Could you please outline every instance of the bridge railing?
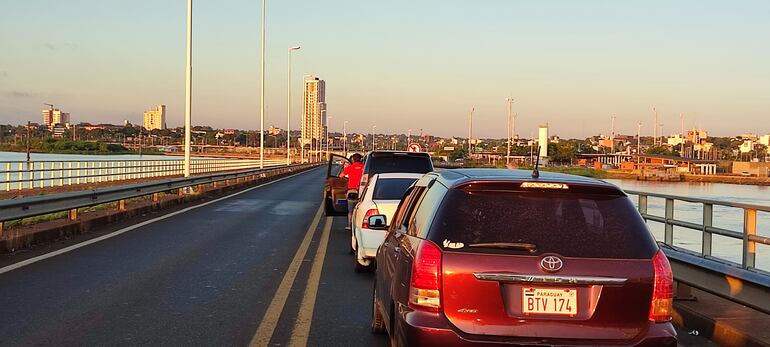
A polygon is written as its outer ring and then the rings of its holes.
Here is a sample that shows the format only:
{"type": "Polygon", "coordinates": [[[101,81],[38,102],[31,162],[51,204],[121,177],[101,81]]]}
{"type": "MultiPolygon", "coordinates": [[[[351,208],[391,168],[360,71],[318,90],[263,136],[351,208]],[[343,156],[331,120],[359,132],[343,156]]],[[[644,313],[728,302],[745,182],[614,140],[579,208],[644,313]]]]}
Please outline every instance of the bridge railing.
{"type": "MultiPolygon", "coordinates": [[[[0,190],[6,191],[96,183],[183,175],[183,160],[74,160],[72,161],[12,161],[0,162],[0,190]]],[[[191,173],[196,174],[245,169],[259,167],[259,159],[191,159],[191,173]]],[[[284,160],[265,160],[265,166],[273,166],[286,164],[284,160]]]]}
{"type": "Polygon", "coordinates": [[[770,206],[688,197],[628,190],[625,192],[638,197],[638,209],[644,220],[663,224],[663,240],[659,242],[671,262],[675,279],[683,289],[679,294],[683,296],[689,295],[687,288],[691,286],[754,308],[770,315],[770,273],[758,267],[757,258],[757,245],[770,245],[770,237],[758,234],[757,213],[770,213],[770,206]],[[726,237],[741,242],[741,251],[740,262],[731,261],[714,255],[715,235],[726,237]],[[742,212],[743,217],[742,230],[733,230],[723,227],[715,226],[715,207],[736,209],[742,212]],[[699,231],[701,246],[699,250],[687,249],[676,245],[674,235],[676,227],[699,231]],[[700,205],[701,223],[675,218],[677,202],[681,205],[688,204],[700,205]],[[650,197],[664,200],[662,216],[650,213],[650,197]]]}
{"type": "Polygon", "coordinates": [[[67,217],[71,220],[78,220],[78,209],[118,202],[117,210],[125,210],[127,200],[151,196],[154,202],[158,202],[159,193],[178,191],[181,195],[183,188],[208,185],[215,185],[220,182],[228,182],[269,178],[300,171],[320,165],[314,162],[313,164],[299,164],[279,166],[261,169],[248,169],[196,175],[188,177],[159,179],[146,182],[127,184],[94,189],[33,196],[16,199],[10,199],[0,200],[0,231],[4,230],[3,223],[10,221],[60,212],[68,212],[67,217]]]}

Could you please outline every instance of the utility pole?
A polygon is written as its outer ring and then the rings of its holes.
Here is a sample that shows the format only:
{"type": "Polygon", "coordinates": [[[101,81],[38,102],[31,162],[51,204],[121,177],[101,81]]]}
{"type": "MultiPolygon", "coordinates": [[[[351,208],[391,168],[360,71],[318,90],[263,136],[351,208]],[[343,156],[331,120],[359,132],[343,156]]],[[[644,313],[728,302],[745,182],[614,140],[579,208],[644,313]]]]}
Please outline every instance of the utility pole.
{"type": "Polygon", "coordinates": [[[411,143],[411,135],[412,129],[408,129],[408,133],[406,146],[407,148],[405,149],[409,149],[408,148],[411,143]]]}
{"type": "Polygon", "coordinates": [[[343,155],[347,157],[347,141],[346,126],[348,122],[346,119],[343,123],[343,155]]]}
{"type": "Polygon", "coordinates": [[[376,150],[376,146],[375,131],[376,125],[373,125],[372,128],[372,149],[373,151],[376,150]]]}
{"type": "Polygon", "coordinates": [[[681,147],[680,152],[680,156],[684,156],[684,147],[685,143],[684,134],[684,114],[680,112],[680,123],[681,121],[680,130],[680,141],[681,147]]]}
{"type": "Polygon", "coordinates": [[[31,133],[31,123],[29,120],[27,123],[26,131],[27,129],[26,144],[26,159],[28,168],[29,170],[30,158],[30,153],[31,139],[30,141],[31,133]]]}
{"type": "Polygon", "coordinates": [[[475,110],[475,106],[473,106],[470,111],[469,116],[468,140],[468,157],[469,155],[469,158],[473,151],[472,150],[472,130],[473,118],[473,114],[475,110]]]}
{"type": "Polygon", "coordinates": [[[637,130],[637,169],[639,169],[641,153],[641,138],[640,136],[642,123],[640,120],[637,124],[638,129],[637,130]]]}
{"type": "Polygon", "coordinates": [[[610,138],[611,140],[611,153],[614,154],[615,152],[614,146],[615,130],[615,122],[616,116],[614,113],[611,118],[611,134],[610,138]]]}
{"type": "Polygon", "coordinates": [[[506,98],[507,106],[507,148],[506,165],[510,165],[511,146],[512,132],[511,134],[512,111],[512,106],[513,98],[509,97],[510,98],[506,98]]]}
{"type": "Polygon", "coordinates": [[[656,109],[656,107],[652,107],[652,110],[654,114],[654,118],[653,135],[653,146],[657,146],[658,136],[657,138],[658,122],[658,113],[656,109]]]}

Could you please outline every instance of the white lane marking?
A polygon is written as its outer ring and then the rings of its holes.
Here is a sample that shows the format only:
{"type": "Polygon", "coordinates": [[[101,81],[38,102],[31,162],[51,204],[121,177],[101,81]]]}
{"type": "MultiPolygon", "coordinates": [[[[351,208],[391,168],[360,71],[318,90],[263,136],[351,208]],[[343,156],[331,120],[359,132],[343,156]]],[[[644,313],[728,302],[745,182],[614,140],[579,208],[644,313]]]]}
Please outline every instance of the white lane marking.
{"type": "Polygon", "coordinates": [[[292,347],[297,346],[303,347],[307,346],[312,322],[314,307],[316,303],[317,294],[328,244],[330,230],[332,223],[332,217],[327,217],[324,225],[323,230],[307,283],[294,327],[288,345],[292,347]]]}
{"type": "Polygon", "coordinates": [[[273,298],[260,323],[258,328],[249,345],[261,347],[268,346],[273,335],[296,277],[316,230],[323,212],[324,205],[322,202],[311,224],[307,230],[304,238],[293,258],[276,291],[273,298]]]}
{"type": "Polygon", "coordinates": [[[267,185],[281,181],[313,170],[313,169],[305,171],[281,178],[222,197],[177,211],[136,224],[98,237],[45,254],[28,259],[0,268],[0,274],[4,273],[53,257],[93,244],[119,235],[152,223],[162,220],[211,204],[263,187],[267,185]]]}

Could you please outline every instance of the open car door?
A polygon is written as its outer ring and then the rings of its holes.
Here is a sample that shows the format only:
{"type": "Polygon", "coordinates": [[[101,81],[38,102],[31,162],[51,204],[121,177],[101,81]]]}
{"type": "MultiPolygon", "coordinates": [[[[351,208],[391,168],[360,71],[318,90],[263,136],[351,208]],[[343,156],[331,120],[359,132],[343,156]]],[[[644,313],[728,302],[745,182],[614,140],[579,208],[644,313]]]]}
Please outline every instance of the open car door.
{"type": "Polygon", "coordinates": [[[347,178],[339,177],[346,166],[351,164],[350,160],[340,155],[331,154],[328,163],[324,198],[326,215],[347,214],[347,199],[346,195],[348,186],[347,178]]]}

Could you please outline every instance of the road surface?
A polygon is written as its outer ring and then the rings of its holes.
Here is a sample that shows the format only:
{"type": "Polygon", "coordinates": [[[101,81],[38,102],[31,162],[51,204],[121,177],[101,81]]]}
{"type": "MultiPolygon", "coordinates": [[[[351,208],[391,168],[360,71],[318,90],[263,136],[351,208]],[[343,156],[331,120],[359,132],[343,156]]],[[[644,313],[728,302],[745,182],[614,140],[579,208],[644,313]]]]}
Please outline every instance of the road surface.
{"type": "MultiPolygon", "coordinates": [[[[348,254],[349,234],[344,229],[345,217],[324,217],[320,209],[325,169],[315,169],[225,198],[214,200],[158,219],[101,241],[13,269],[6,267],[0,271],[0,345],[242,345],[387,346],[387,337],[369,333],[372,274],[354,273],[352,257],[348,254]]],[[[698,345],[705,342],[697,339],[689,345],[698,345]]]]}

